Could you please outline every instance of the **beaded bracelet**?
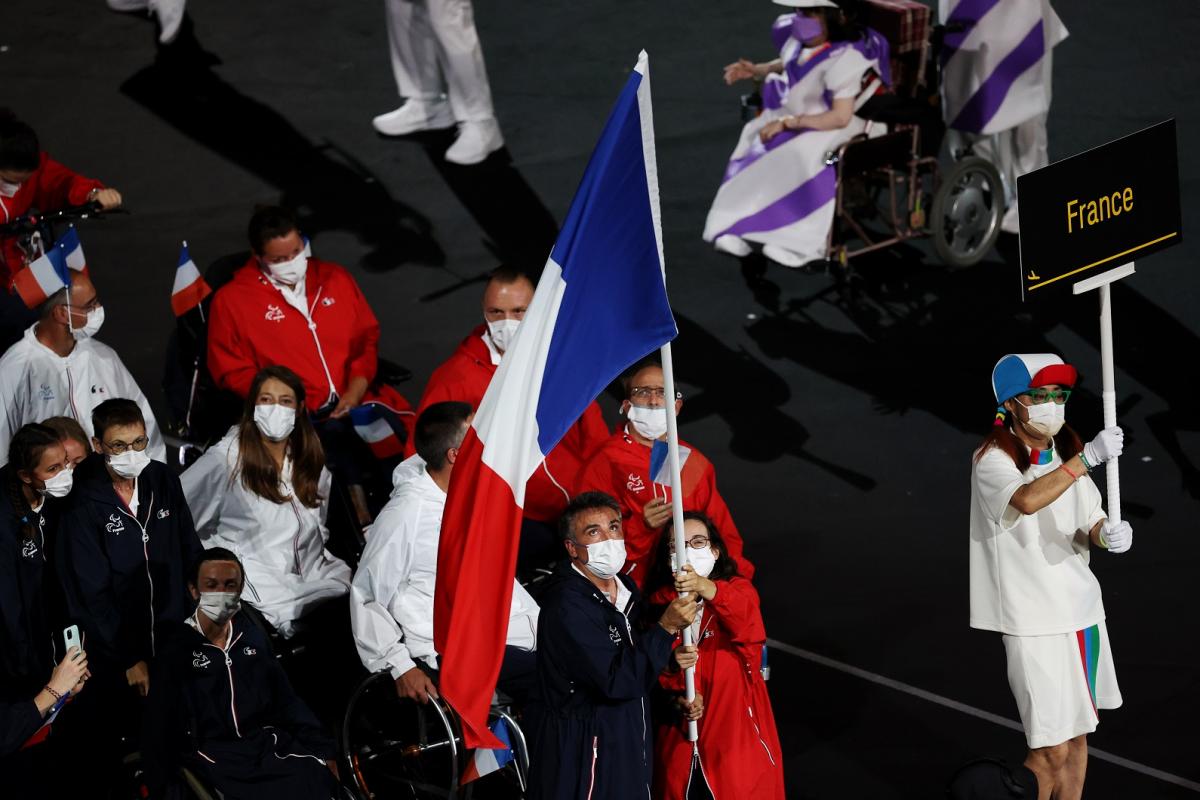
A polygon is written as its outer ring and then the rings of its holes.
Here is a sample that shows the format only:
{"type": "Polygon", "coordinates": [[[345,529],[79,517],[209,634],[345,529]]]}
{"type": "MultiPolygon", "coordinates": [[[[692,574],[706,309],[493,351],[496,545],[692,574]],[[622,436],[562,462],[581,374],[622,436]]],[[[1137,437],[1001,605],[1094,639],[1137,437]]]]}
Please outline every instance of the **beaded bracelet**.
{"type": "Polygon", "coordinates": [[[56,701],[62,700],[62,695],[48,685],[43,688],[54,697],[56,701]]]}

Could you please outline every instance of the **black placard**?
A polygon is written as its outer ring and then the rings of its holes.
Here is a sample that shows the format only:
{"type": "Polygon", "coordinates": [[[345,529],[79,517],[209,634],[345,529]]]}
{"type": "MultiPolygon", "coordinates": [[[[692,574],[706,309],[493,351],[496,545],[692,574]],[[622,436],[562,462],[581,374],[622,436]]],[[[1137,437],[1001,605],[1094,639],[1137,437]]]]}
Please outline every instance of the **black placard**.
{"type": "Polygon", "coordinates": [[[1182,242],[1175,122],[1174,118],[1019,177],[1017,183],[1019,200],[1021,288],[1023,302],[1070,291],[1075,283],[1182,242]]]}

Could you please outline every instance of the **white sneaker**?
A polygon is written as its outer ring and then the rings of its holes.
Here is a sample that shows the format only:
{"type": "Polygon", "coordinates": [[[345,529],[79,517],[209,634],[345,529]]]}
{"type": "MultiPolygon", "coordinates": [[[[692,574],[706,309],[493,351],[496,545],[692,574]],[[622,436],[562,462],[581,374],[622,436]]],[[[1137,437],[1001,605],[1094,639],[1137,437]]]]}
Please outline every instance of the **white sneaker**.
{"type": "Polygon", "coordinates": [[[752,251],[751,245],[739,236],[728,234],[717,237],[713,243],[714,248],[719,251],[740,258],[748,256],[752,251]]]}
{"type": "Polygon", "coordinates": [[[444,157],[447,161],[462,165],[475,165],[486,159],[489,154],[503,146],[503,139],[497,122],[494,118],[485,120],[464,122],[460,124],[458,136],[454,143],[446,152],[444,157]]]}
{"type": "Polygon", "coordinates": [[[408,99],[399,109],[372,118],[372,125],[378,133],[387,136],[403,136],[421,131],[446,128],[454,125],[454,120],[448,104],[445,100],[408,99]]]}
{"type": "Polygon", "coordinates": [[[156,15],[160,28],[159,42],[163,44],[169,44],[175,39],[179,32],[186,8],[186,0],[149,0],[149,8],[156,15]]]}
{"type": "Polygon", "coordinates": [[[794,269],[802,267],[809,259],[804,258],[802,255],[775,245],[764,245],[762,252],[765,257],[783,266],[794,269]]]}

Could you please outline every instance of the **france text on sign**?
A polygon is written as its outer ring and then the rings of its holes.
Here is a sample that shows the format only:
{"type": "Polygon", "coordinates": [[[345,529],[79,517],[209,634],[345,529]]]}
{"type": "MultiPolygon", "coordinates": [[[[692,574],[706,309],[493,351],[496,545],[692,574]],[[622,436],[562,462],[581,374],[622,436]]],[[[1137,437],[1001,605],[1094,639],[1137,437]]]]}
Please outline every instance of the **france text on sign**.
{"type": "Polygon", "coordinates": [[[1027,301],[1062,291],[1069,293],[1076,282],[1125,264],[1182,241],[1175,123],[1172,119],[1017,178],[1019,202],[1021,279],[1022,299],[1027,301]]]}

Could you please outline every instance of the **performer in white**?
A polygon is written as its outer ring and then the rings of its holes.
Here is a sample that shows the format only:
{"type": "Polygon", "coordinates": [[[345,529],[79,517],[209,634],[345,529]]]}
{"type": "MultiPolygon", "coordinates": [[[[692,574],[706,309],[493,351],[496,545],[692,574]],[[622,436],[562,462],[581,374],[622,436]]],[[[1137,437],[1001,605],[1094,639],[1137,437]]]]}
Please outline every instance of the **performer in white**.
{"type": "Polygon", "coordinates": [[[863,132],[878,135],[885,127],[856,117],[854,111],[880,88],[888,71],[886,42],[872,31],[863,37],[850,29],[834,0],[774,0],[778,4],[796,8],[796,12],[778,17],[771,31],[781,57],[771,62],[754,64],[744,58],[725,67],[725,81],[730,84],[748,78],[762,79],[763,114],[744,126],[706,221],[703,237],[721,251],[740,257],[751,253],[751,242],[762,243],[764,256],[793,269],[826,257],[836,189],[836,170],[825,163],[827,154],[852,137],[863,132]]]}
{"type": "Polygon", "coordinates": [[[1076,800],[1081,797],[1087,767],[1087,737],[1098,725],[1098,709],[1118,708],[1122,701],[1114,670],[1099,583],[1088,565],[1092,545],[1117,553],[1128,551],[1133,540],[1130,524],[1107,521],[1099,492],[1087,472],[1122,453],[1123,433],[1119,427],[1106,428],[1086,446],[1064,421],[1066,402],[1076,381],[1076,370],[1054,354],[1005,355],[993,370],[993,387],[998,406],[995,426],[974,455],[970,515],[970,626],[1001,633],[1007,655],[1008,677],[1030,747],[1025,765],[1037,775],[1040,800],[1076,800]]]}
{"type": "Polygon", "coordinates": [[[1046,124],[1051,101],[1052,49],[1069,34],[1047,0],[939,0],[939,16],[943,24],[959,24],[964,30],[946,35],[942,61],[943,108],[948,129],[948,142],[952,152],[961,151],[969,143],[974,153],[993,162],[1004,181],[1007,206],[1001,229],[1011,233],[1019,233],[1016,190],[1016,177],[1049,164],[1046,124]]]}
{"type": "Polygon", "coordinates": [[[374,128],[383,135],[397,136],[458,125],[458,138],[443,156],[450,162],[466,165],[480,163],[492,152],[503,146],[501,131],[496,120],[481,45],[475,28],[471,0],[385,0],[392,65],[399,92],[406,101],[400,108],[373,118],[374,128]]]}

